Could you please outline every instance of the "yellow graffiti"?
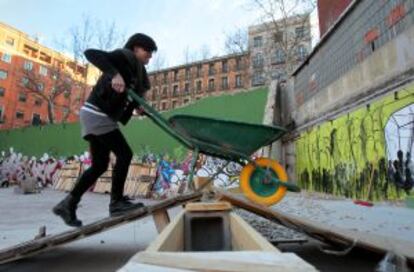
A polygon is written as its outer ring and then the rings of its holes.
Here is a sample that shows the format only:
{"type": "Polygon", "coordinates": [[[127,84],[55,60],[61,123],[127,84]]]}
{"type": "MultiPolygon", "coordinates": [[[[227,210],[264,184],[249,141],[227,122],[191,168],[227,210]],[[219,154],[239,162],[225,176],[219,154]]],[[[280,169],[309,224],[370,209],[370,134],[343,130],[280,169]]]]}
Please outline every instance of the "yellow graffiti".
{"type": "Polygon", "coordinates": [[[386,199],[397,199],[406,195],[387,181],[387,149],[384,131],[387,122],[392,114],[408,105],[414,103],[414,84],[410,86],[398,91],[336,119],[322,124],[306,132],[301,134],[295,145],[296,151],[296,173],[299,184],[304,188],[311,191],[322,191],[333,194],[355,198],[375,200],[386,199]]]}

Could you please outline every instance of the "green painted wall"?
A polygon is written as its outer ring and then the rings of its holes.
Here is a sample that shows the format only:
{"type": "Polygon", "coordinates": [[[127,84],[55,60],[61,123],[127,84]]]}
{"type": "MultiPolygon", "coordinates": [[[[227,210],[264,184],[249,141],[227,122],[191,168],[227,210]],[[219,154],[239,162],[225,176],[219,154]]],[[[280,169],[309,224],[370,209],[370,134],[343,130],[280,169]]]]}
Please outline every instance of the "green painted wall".
{"type": "MultiPolygon", "coordinates": [[[[12,146],[17,151],[27,155],[32,155],[39,156],[46,152],[56,156],[66,156],[81,153],[88,149],[87,142],[80,138],[80,127],[77,122],[76,124],[56,125],[52,125],[41,127],[32,127],[0,132],[0,150],[5,150],[12,146]]],[[[176,114],[186,114],[247,122],[250,123],[262,123],[267,96],[267,89],[258,89],[252,91],[239,93],[234,95],[224,95],[217,97],[211,97],[203,99],[192,105],[165,113],[166,117],[176,114]]],[[[177,149],[181,145],[174,140],[155,125],[150,120],[146,118],[142,120],[133,120],[127,126],[122,128],[134,152],[139,153],[142,151],[144,146],[155,152],[183,153],[177,149]]]]}
{"type": "Polygon", "coordinates": [[[320,125],[307,132],[302,134],[295,144],[296,152],[296,173],[298,181],[301,187],[311,191],[324,192],[353,198],[374,200],[389,199],[397,199],[406,195],[402,190],[397,190],[396,186],[387,179],[387,162],[386,143],[384,130],[386,124],[393,113],[406,106],[414,103],[414,84],[399,91],[397,95],[398,99],[392,94],[380,99],[368,107],[363,107],[337,119],[320,125]]]}

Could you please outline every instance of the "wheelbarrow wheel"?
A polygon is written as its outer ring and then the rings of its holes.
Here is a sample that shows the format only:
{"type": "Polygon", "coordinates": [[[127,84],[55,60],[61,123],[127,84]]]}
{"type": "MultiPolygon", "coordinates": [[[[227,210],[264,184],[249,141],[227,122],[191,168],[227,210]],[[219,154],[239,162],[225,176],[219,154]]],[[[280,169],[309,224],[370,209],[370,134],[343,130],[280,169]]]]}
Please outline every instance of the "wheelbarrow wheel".
{"type": "Polygon", "coordinates": [[[266,182],[266,175],[270,175],[272,177],[277,179],[282,182],[287,182],[288,178],[284,169],[277,161],[266,158],[257,158],[254,163],[250,163],[244,166],[240,174],[240,186],[246,197],[254,202],[268,206],[275,204],[281,200],[285,196],[287,188],[274,182],[266,182]],[[257,167],[261,168],[268,172],[259,171],[257,167]]]}

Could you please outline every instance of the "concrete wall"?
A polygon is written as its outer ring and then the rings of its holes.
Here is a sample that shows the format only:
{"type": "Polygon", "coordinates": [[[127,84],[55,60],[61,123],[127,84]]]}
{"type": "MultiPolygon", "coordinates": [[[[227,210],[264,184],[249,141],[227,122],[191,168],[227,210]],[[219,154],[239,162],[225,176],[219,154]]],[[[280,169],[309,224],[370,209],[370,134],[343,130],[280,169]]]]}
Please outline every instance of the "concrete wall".
{"type": "Polygon", "coordinates": [[[282,121],[285,126],[294,121],[295,127],[283,140],[281,149],[282,155],[282,163],[287,169],[289,180],[296,181],[303,187],[311,191],[324,191],[335,194],[361,198],[378,199],[392,199],[405,197],[404,191],[398,190],[395,185],[383,171],[384,162],[380,159],[387,161],[387,156],[383,153],[388,149],[384,139],[384,129],[383,125],[388,117],[403,106],[414,105],[414,51],[412,46],[414,42],[414,25],[410,27],[380,48],[374,51],[363,61],[350,70],[341,77],[311,97],[299,106],[294,96],[294,83],[292,79],[282,90],[282,121]],[[369,138],[373,135],[381,140],[379,149],[384,151],[372,156],[368,148],[364,156],[361,146],[367,141],[361,139],[362,131],[364,136],[369,138]],[[333,142],[329,140],[333,132],[342,135],[336,144],[342,148],[341,157],[332,154],[323,162],[316,160],[328,154],[333,142]],[[352,161],[353,155],[349,153],[351,146],[362,156],[358,163],[352,161]],[[387,116],[377,113],[373,115],[367,112],[374,109],[390,109],[387,116]],[[406,93],[403,105],[398,97],[406,93]],[[321,183],[315,187],[312,182],[317,178],[321,183]],[[392,186],[385,192],[379,186],[392,186]],[[369,116],[372,121],[360,121],[369,116]],[[337,127],[333,124],[342,124],[337,127]],[[345,175],[338,178],[341,173],[345,175]]]}
{"type": "MultiPolygon", "coordinates": [[[[366,60],[352,69],[342,77],[326,88],[320,91],[313,97],[298,108],[291,104],[292,116],[298,127],[298,132],[324,121],[329,120],[351,109],[361,103],[366,103],[370,100],[389,92],[401,82],[409,80],[414,74],[414,50],[411,48],[414,43],[414,25],[401,34],[367,58],[366,60]]],[[[290,91],[287,93],[291,94],[294,92],[290,91]]]]}

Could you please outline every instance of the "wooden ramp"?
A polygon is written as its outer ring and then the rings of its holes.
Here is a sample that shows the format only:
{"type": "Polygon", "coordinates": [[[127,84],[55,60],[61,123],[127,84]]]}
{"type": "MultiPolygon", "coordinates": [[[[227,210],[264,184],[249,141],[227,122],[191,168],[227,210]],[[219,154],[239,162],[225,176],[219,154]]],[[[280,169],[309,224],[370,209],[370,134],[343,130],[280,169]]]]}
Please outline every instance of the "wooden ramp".
{"type": "Polygon", "coordinates": [[[246,272],[250,271],[261,272],[274,272],[281,271],[285,272],[306,271],[313,272],[317,271],[314,267],[293,253],[282,253],[270,243],[239,216],[232,211],[232,206],[227,202],[218,202],[214,203],[189,203],[183,211],[175,217],[171,223],[166,226],[158,237],[145,250],[134,255],[118,272],[145,271],[197,271],[232,272],[246,272]]]}
{"type": "Polygon", "coordinates": [[[191,201],[201,198],[201,193],[193,193],[172,198],[144,208],[138,209],[125,215],[114,217],[108,217],[90,224],[58,234],[47,236],[32,240],[1,250],[0,251],[0,264],[6,263],[38,254],[42,252],[47,251],[59,246],[93,235],[101,233],[115,227],[152,215],[153,215],[158,229],[160,222],[160,215],[166,214],[166,209],[191,201]]]}
{"type": "Polygon", "coordinates": [[[414,265],[414,243],[393,238],[370,233],[347,230],[338,227],[326,226],[314,221],[282,213],[261,205],[256,204],[225,192],[218,192],[217,195],[219,199],[227,201],[238,207],[256,214],[287,227],[306,234],[316,239],[326,243],[348,247],[354,246],[380,254],[385,254],[388,252],[393,252],[405,256],[410,263],[414,265]]]}

